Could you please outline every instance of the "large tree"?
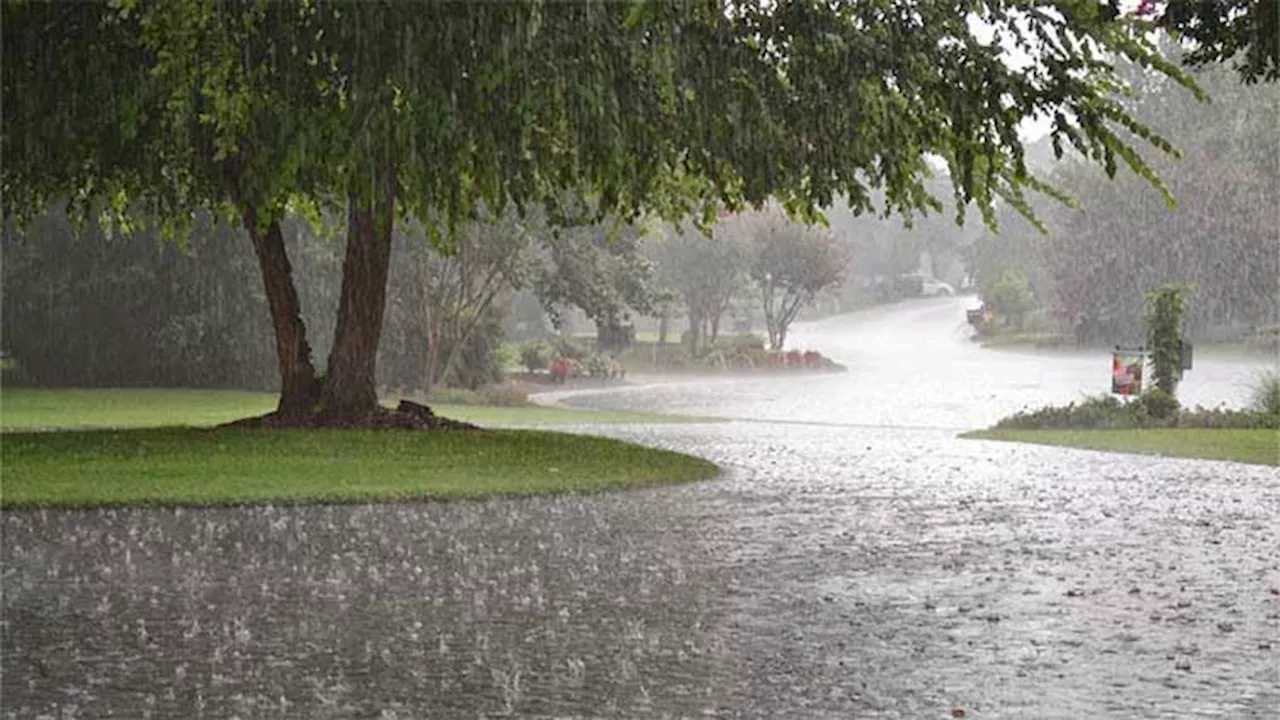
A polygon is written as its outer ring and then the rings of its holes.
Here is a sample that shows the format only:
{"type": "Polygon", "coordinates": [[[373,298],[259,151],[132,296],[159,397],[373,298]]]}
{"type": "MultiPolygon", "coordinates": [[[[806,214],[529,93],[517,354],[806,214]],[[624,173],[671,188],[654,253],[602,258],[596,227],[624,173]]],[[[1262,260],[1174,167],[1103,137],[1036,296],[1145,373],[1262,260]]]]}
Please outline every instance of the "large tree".
{"type": "MultiPolygon", "coordinates": [[[[627,220],[654,206],[672,218],[722,201],[735,208],[777,197],[789,211],[805,215],[843,193],[857,212],[871,209],[871,190],[883,187],[886,213],[939,206],[926,190],[927,155],[946,161],[958,200],[989,212],[997,196],[1022,206],[1024,189],[1043,188],[1027,171],[1016,128],[1028,117],[1052,117],[1055,142],[1069,143],[1112,173],[1119,160],[1151,178],[1121,127],[1165,150],[1168,144],[1131,119],[1117,98],[1113,61],[1126,58],[1181,80],[1179,71],[1159,58],[1148,39],[1149,22],[1104,4],[1074,0],[962,0],[568,3],[259,2],[252,0],[115,1],[109,4],[12,2],[3,5],[4,115],[0,146],[6,213],[38,213],[53,200],[101,196],[177,230],[196,208],[228,210],[242,219],[255,245],[273,318],[282,382],[279,418],[282,422],[350,421],[377,412],[373,372],[383,316],[393,224],[400,213],[443,217],[448,227],[473,216],[478,205],[524,207],[556,199],[566,187],[598,196],[597,213],[627,220]],[[298,199],[345,210],[347,225],[343,278],[332,349],[322,378],[315,373],[279,223],[288,204],[298,199]],[[668,192],[672,172],[702,178],[697,196],[668,192]],[[1000,58],[1012,46],[1030,57],[1016,69],[1000,58]]],[[[1274,63],[1274,46],[1257,39],[1243,47],[1247,69],[1274,63]]],[[[1223,40],[1213,35],[1192,38],[1208,47],[1223,40]]]]}

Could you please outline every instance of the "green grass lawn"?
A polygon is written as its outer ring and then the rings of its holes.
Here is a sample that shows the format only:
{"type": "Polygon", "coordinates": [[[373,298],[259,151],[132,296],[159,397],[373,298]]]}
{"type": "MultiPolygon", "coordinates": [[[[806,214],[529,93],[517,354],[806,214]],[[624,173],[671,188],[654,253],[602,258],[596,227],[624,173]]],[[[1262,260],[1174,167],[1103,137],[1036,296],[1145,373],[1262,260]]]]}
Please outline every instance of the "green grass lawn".
{"type": "MultiPolygon", "coordinates": [[[[271,394],[223,391],[35,389],[13,388],[0,392],[0,508],[320,502],[393,501],[596,491],[707,479],[717,472],[716,466],[701,459],[603,438],[515,429],[474,432],[439,432],[332,430],[232,430],[207,427],[272,410],[276,399],[271,394]]],[[[437,406],[439,414],[484,425],[673,421],[680,418],[634,413],[599,413],[564,408],[437,406]]]]}
{"type": "MultiPolygon", "coordinates": [[[[275,408],[276,394],[270,393],[212,390],[168,389],[144,389],[4,388],[0,393],[0,429],[5,432],[28,430],[189,426],[207,427],[269,412],[275,408]]],[[[432,404],[438,415],[486,426],[522,426],[556,424],[599,424],[685,422],[708,419],[646,413],[583,410],[559,407],[526,406],[513,408],[432,404]]]]}
{"type": "Polygon", "coordinates": [[[603,438],[528,430],[497,430],[471,433],[337,430],[247,430],[174,428],[4,434],[0,456],[3,462],[0,508],[322,502],[395,501],[597,491],[708,479],[718,471],[715,465],[700,459],[603,438]]]}
{"type": "Polygon", "coordinates": [[[1253,464],[1280,465],[1280,432],[1268,429],[1212,429],[1176,428],[1172,429],[1081,430],[986,430],[964,434],[965,438],[1023,442],[1106,451],[1234,461],[1253,464]]]}
{"type": "Polygon", "coordinates": [[[1019,350],[1031,348],[1045,349],[1062,348],[1075,348],[1074,338],[1061,333],[1047,332],[1005,332],[981,339],[981,347],[989,349],[1006,349],[1019,350]]]}

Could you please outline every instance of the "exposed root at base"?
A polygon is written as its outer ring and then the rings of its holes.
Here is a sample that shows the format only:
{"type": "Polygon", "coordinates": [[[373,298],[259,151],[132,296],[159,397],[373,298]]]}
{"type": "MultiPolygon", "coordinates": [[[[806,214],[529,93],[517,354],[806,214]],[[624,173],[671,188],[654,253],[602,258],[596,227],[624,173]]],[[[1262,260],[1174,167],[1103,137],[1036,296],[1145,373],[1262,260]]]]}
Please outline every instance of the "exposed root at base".
{"type": "Polygon", "coordinates": [[[481,430],[477,425],[436,416],[429,406],[409,401],[401,401],[396,409],[379,408],[371,413],[361,414],[310,413],[284,414],[274,412],[260,416],[241,419],[219,426],[224,428],[245,429],[297,428],[316,429],[432,430],[465,431],[481,430]]]}

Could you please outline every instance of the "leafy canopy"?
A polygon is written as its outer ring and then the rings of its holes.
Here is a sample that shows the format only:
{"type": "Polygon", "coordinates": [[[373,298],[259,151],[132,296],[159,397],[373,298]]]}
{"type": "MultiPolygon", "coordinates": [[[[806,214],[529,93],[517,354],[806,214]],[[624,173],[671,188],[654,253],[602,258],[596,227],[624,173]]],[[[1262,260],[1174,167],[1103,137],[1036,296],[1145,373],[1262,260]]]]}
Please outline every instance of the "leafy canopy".
{"type": "Polygon", "coordinates": [[[1028,173],[1016,129],[1028,117],[1052,118],[1055,148],[1071,145],[1113,173],[1120,161],[1155,181],[1128,136],[1170,152],[1170,144],[1128,115],[1117,96],[1126,90],[1113,65],[1123,58],[1192,86],[1151,44],[1151,21],[1090,0],[700,0],[696,2],[264,2],[256,0],[117,0],[107,4],[14,2],[3,5],[4,58],[3,189],[7,211],[22,217],[57,199],[105,195],[172,223],[198,208],[235,206],[262,221],[279,215],[293,198],[337,205],[369,202],[393,172],[400,209],[424,216],[437,212],[451,224],[474,216],[478,207],[555,203],[566,188],[590,196],[599,215],[630,219],[648,209],[673,218],[698,210],[708,220],[721,203],[734,210],[775,196],[791,213],[811,218],[840,194],[859,212],[873,209],[872,191],[880,187],[886,214],[941,207],[926,190],[930,156],[945,160],[961,208],[972,201],[990,222],[996,197],[1025,208],[1025,189],[1052,191],[1028,173]],[[1002,56],[1013,47],[1029,59],[1016,70],[1002,56]]]}

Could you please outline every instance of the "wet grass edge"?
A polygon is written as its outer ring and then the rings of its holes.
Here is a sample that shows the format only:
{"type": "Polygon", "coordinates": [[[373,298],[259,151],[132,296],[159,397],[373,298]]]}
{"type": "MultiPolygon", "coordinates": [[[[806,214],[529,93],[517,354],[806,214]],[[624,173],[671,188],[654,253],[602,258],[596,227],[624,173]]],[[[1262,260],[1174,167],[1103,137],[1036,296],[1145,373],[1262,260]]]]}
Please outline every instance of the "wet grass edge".
{"type": "Polygon", "coordinates": [[[1272,429],[1163,428],[1143,429],[1044,429],[980,430],[961,434],[960,438],[1024,443],[1118,453],[1230,461],[1250,464],[1275,466],[1280,465],[1280,433],[1272,429]]]}
{"type": "MultiPolygon", "coordinates": [[[[277,395],[266,392],[172,388],[50,388],[0,387],[0,432],[18,432],[185,426],[211,426],[269,412],[276,406],[277,395]]],[[[645,412],[583,409],[561,405],[532,404],[514,407],[433,404],[432,408],[442,416],[486,426],[526,427],[575,425],[656,424],[721,422],[721,418],[686,416],[645,412]]],[[[393,407],[397,400],[388,397],[383,404],[393,407]]]]}

